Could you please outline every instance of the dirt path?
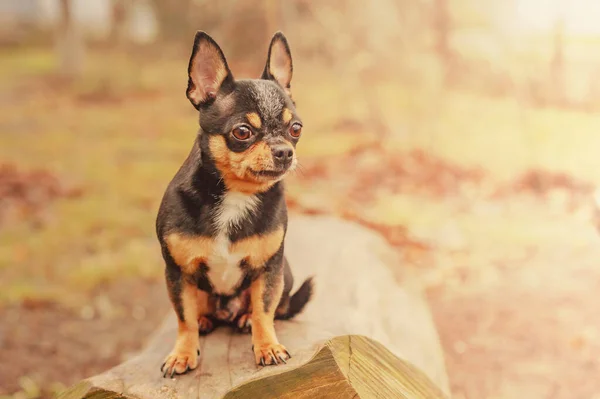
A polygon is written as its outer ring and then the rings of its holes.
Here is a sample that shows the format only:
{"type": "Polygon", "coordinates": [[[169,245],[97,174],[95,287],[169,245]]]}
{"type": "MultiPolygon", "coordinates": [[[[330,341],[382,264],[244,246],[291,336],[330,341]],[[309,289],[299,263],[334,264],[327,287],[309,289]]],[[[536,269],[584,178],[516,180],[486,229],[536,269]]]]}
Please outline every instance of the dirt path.
{"type": "Polygon", "coordinates": [[[454,399],[504,399],[525,398],[548,399],[581,399],[600,398],[600,302],[597,297],[600,290],[600,238],[590,226],[566,216],[558,218],[548,214],[548,226],[558,224],[564,233],[544,238],[540,237],[538,244],[524,250],[516,245],[505,249],[505,254],[471,252],[469,261],[478,263],[463,268],[459,278],[447,285],[443,284],[430,291],[429,298],[445,351],[454,399]]]}
{"type": "Polygon", "coordinates": [[[0,310],[0,359],[5,359],[0,364],[0,395],[25,391],[31,397],[51,397],[52,392],[118,364],[138,350],[168,311],[168,300],[162,283],[150,283],[138,280],[118,283],[98,288],[92,297],[91,305],[83,307],[78,313],[51,304],[29,303],[0,310]]]}

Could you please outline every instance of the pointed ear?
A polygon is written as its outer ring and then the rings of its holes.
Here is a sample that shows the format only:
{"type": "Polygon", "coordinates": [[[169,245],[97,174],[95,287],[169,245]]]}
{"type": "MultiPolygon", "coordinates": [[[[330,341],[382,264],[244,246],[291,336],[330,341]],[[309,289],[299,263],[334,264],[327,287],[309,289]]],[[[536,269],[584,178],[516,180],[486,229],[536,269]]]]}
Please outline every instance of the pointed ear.
{"type": "Polygon", "coordinates": [[[195,36],[193,49],[188,68],[188,85],[186,93],[187,97],[196,109],[197,108],[214,100],[219,90],[224,84],[233,82],[233,77],[230,71],[223,53],[219,46],[209,35],[202,31],[198,31],[195,36]]]}
{"type": "Polygon", "coordinates": [[[276,81],[285,90],[288,95],[291,95],[291,87],[290,85],[292,77],[293,67],[290,49],[287,41],[283,33],[277,32],[272,39],[269,47],[266,65],[262,75],[262,79],[267,79],[276,81]]]}

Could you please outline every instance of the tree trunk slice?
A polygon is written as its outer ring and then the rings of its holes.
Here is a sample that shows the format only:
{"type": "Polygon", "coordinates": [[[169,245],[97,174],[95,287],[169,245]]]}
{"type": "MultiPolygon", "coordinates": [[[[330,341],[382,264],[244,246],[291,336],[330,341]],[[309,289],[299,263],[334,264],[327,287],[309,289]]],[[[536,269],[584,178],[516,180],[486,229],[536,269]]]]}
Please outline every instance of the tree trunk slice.
{"type": "Polygon", "coordinates": [[[276,321],[276,329],[280,342],[285,345],[293,356],[286,365],[259,367],[254,364],[250,335],[236,333],[227,328],[220,328],[201,338],[201,352],[198,368],[188,374],[165,380],[159,371],[161,363],[174,344],[177,324],[174,314],[170,315],[142,352],[128,361],[104,373],[81,382],[63,393],[62,398],[259,398],[288,398],[354,397],[443,398],[449,391],[440,344],[427,306],[418,289],[410,288],[410,281],[403,281],[401,285],[395,280],[390,267],[400,267],[394,253],[379,235],[360,226],[332,218],[296,216],[291,218],[286,241],[286,254],[295,275],[295,288],[308,276],[315,275],[315,292],[304,312],[291,321],[276,321]]]}
{"type": "Polygon", "coordinates": [[[231,390],[225,395],[223,399],[254,398],[307,398],[350,398],[447,398],[441,390],[432,383],[430,379],[415,367],[395,356],[380,344],[364,336],[349,335],[328,340],[322,348],[307,364],[286,372],[250,381],[231,390]]]}

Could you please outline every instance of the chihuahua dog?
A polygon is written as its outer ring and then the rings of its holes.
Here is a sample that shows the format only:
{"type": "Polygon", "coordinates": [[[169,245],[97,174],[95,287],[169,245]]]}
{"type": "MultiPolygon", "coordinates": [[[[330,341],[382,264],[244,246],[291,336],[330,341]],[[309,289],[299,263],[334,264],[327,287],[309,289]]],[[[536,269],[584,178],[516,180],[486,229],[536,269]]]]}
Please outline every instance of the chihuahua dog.
{"type": "Polygon", "coordinates": [[[297,164],[295,148],[302,131],[302,124],[291,98],[292,59],[288,43],[282,32],[276,33],[271,41],[264,70],[260,79],[234,80],[220,46],[205,32],[197,32],[188,68],[187,97],[199,112],[199,130],[190,153],[166,189],[158,214],[156,228],[166,266],[165,274],[169,296],[178,319],[178,331],[175,346],[161,367],[164,377],[182,374],[197,367],[199,352],[199,334],[211,332],[217,320],[233,321],[241,330],[251,330],[253,351],[256,363],[263,366],[278,364],[290,358],[289,352],[278,341],[274,327],[274,319],[289,319],[301,311],[310,298],[312,291],[312,279],[306,279],[294,295],[290,296],[293,279],[289,265],[284,255],[284,240],[287,228],[287,211],[282,180],[297,164]]]}

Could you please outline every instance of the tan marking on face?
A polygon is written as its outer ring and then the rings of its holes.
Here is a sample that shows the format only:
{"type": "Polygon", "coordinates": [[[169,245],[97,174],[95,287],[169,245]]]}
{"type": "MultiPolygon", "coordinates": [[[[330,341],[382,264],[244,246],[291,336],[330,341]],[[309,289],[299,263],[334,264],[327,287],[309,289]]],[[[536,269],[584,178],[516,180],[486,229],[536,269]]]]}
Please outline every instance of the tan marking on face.
{"type": "Polygon", "coordinates": [[[219,135],[215,135],[213,136],[209,136],[209,148],[211,153],[217,164],[229,163],[229,152],[230,152],[228,148],[224,137],[219,135]]]}
{"type": "Polygon", "coordinates": [[[282,118],[284,123],[287,124],[291,121],[292,117],[292,112],[287,108],[286,107],[283,111],[282,118]]]}
{"type": "Polygon", "coordinates": [[[214,135],[209,137],[209,147],[217,167],[221,173],[225,184],[229,190],[252,194],[265,191],[273,185],[277,180],[254,175],[250,170],[258,171],[263,170],[270,170],[274,168],[271,150],[265,142],[261,141],[254,144],[248,149],[241,153],[236,153],[228,149],[225,138],[220,135],[214,135]]]}
{"type": "Polygon", "coordinates": [[[242,163],[245,168],[250,169],[255,171],[270,170],[274,170],[274,165],[272,153],[271,148],[264,141],[260,141],[256,143],[246,151],[244,152],[245,156],[242,163]]]}
{"type": "Polygon", "coordinates": [[[252,113],[248,113],[247,112],[246,117],[248,121],[254,128],[259,129],[261,128],[262,124],[262,122],[260,117],[257,113],[253,112],[252,113]]]}
{"type": "Polygon", "coordinates": [[[258,268],[263,267],[268,260],[278,251],[283,241],[284,235],[284,229],[282,225],[275,230],[268,233],[251,236],[243,239],[232,244],[231,252],[244,254],[247,262],[252,268],[258,268]]]}
{"type": "Polygon", "coordinates": [[[192,274],[197,271],[200,264],[206,260],[213,250],[214,242],[213,238],[202,236],[188,237],[175,233],[170,233],[165,239],[171,256],[185,274],[192,274]]]}

